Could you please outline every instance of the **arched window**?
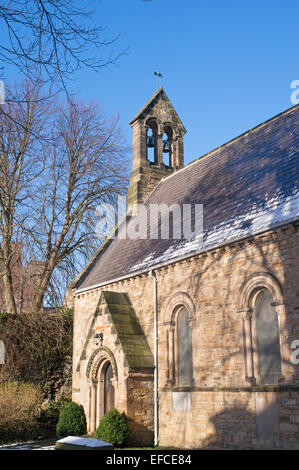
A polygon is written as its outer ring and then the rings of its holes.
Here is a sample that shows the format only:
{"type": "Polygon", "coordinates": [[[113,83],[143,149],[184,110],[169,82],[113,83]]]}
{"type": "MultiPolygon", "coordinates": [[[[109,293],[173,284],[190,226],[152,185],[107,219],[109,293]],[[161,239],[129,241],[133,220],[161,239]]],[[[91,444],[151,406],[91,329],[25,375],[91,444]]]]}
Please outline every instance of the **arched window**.
{"type": "Polygon", "coordinates": [[[165,311],[165,321],[167,340],[167,370],[166,385],[173,387],[189,387],[194,385],[193,370],[192,326],[195,319],[195,308],[192,300],[186,293],[178,292],[172,296],[172,297],[167,303],[165,311]]]}
{"type": "Polygon", "coordinates": [[[186,308],[182,307],[177,314],[177,383],[179,387],[190,386],[193,384],[193,369],[192,346],[192,333],[191,328],[189,324],[188,317],[188,312],[186,308]]]}
{"type": "Polygon", "coordinates": [[[156,123],[154,121],[150,121],[148,125],[149,126],[147,132],[147,140],[146,138],[147,144],[147,158],[151,164],[158,164],[158,158],[157,141],[157,137],[158,131],[156,123]]]}
{"type": "Polygon", "coordinates": [[[254,313],[256,325],[256,335],[257,357],[259,377],[259,382],[262,384],[277,384],[282,375],[281,366],[281,360],[280,343],[278,317],[273,306],[273,298],[271,294],[267,289],[263,289],[258,294],[256,300],[254,313]]]}
{"type": "Polygon", "coordinates": [[[238,304],[239,304],[239,312],[242,313],[243,327],[245,362],[245,379],[252,384],[277,384],[284,379],[281,349],[281,341],[280,328],[281,316],[284,316],[284,309],[282,292],[278,281],[271,275],[267,273],[257,273],[250,276],[244,282],[241,287],[238,304]]]}
{"type": "Polygon", "coordinates": [[[172,156],[172,139],[173,135],[172,130],[170,127],[166,127],[162,138],[162,143],[163,163],[168,167],[173,167],[172,156]]]}

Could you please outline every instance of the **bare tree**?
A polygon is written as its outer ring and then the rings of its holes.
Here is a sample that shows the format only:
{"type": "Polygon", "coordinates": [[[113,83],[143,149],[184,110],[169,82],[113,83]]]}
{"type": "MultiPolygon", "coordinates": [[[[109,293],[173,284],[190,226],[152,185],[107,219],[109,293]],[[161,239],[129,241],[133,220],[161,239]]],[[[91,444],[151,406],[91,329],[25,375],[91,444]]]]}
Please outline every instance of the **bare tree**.
{"type": "Polygon", "coordinates": [[[14,314],[22,310],[22,292],[26,293],[27,303],[31,291],[32,310],[39,311],[45,304],[45,299],[51,300],[52,305],[61,303],[68,281],[75,276],[88,257],[102,241],[97,238],[95,208],[100,203],[115,203],[118,195],[126,191],[128,180],[127,147],[124,143],[117,118],[107,118],[97,104],[84,104],[73,101],[66,104],[42,100],[42,89],[26,82],[21,87],[17,87],[12,91],[19,99],[5,103],[5,113],[0,107],[0,266],[6,310],[14,314]],[[22,245],[26,264],[19,262],[16,268],[16,261],[22,245]],[[16,284],[16,269],[18,280],[16,284]]]}
{"type": "Polygon", "coordinates": [[[1,2],[0,11],[0,28],[1,32],[0,49],[0,63],[12,65],[17,68],[19,72],[31,80],[41,80],[42,75],[46,81],[53,83],[59,83],[66,89],[66,79],[72,76],[75,71],[85,67],[97,70],[107,65],[115,62],[122,53],[113,54],[110,47],[118,38],[110,40],[104,37],[105,30],[96,24],[94,18],[94,12],[89,10],[87,1],[55,0],[8,0],[1,2]],[[107,48],[107,54],[102,50],[107,48]]]}
{"type": "Polygon", "coordinates": [[[53,132],[53,142],[44,149],[47,170],[41,174],[39,190],[32,199],[32,221],[28,235],[32,238],[36,256],[45,261],[44,267],[33,303],[33,310],[39,310],[43,307],[45,295],[51,291],[56,292],[59,282],[77,273],[79,260],[85,259],[99,244],[95,228],[96,224],[95,209],[98,204],[108,202],[114,204],[119,194],[123,194],[127,187],[128,166],[126,157],[127,149],[123,142],[117,118],[108,120],[96,104],[87,105],[71,102],[65,108],[61,107],[53,132]]]}
{"type": "Polygon", "coordinates": [[[44,168],[44,163],[41,157],[40,141],[35,136],[42,136],[42,130],[48,115],[47,109],[36,99],[40,94],[40,87],[34,87],[27,82],[23,82],[21,86],[15,86],[13,93],[19,98],[17,103],[13,104],[8,102],[5,106],[5,113],[0,106],[0,270],[4,287],[4,295],[7,311],[16,313],[16,299],[13,280],[12,267],[19,252],[18,243],[22,237],[22,229],[28,214],[28,204],[34,190],[34,185],[44,168]]]}

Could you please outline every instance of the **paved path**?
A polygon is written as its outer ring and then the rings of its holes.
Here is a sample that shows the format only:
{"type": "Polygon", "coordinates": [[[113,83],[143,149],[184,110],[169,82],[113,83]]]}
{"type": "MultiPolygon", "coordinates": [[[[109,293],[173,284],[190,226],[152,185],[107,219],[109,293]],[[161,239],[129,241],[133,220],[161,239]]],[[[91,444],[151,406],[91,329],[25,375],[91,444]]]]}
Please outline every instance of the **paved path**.
{"type": "Polygon", "coordinates": [[[3,450],[55,450],[55,441],[58,439],[49,439],[45,440],[31,442],[5,445],[0,445],[0,451],[3,450]]]}

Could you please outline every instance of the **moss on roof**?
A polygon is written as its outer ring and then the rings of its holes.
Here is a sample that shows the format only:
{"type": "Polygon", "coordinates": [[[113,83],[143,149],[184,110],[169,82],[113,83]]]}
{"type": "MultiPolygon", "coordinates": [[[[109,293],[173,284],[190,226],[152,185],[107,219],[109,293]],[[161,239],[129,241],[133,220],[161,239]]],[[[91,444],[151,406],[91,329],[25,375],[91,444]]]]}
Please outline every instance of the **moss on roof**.
{"type": "Polygon", "coordinates": [[[108,305],[109,315],[112,323],[115,328],[117,335],[126,358],[127,363],[130,368],[147,367],[153,368],[154,366],[153,356],[137,318],[128,296],[124,293],[120,293],[104,291],[101,296],[100,303],[108,305]]]}

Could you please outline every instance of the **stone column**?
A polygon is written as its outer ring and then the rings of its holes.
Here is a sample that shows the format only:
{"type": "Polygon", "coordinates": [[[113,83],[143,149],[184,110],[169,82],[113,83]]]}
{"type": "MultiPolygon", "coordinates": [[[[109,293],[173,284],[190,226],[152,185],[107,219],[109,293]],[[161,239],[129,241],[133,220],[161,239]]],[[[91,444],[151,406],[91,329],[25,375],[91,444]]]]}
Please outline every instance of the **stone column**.
{"type": "Polygon", "coordinates": [[[253,356],[252,333],[252,310],[248,309],[248,310],[243,312],[243,318],[245,334],[245,340],[246,362],[246,380],[252,384],[256,384],[256,380],[254,376],[254,367],[253,356]]]}
{"type": "Polygon", "coordinates": [[[288,383],[293,383],[293,375],[295,375],[294,367],[290,361],[289,351],[289,347],[286,341],[286,337],[288,333],[285,329],[285,308],[284,304],[273,303],[272,305],[275,309],[277,315],[279,332],[280,347],[281,357],[281,364],[282,376],[279,382],[288,383]]]}
{"type": "Polygon", "coordinates": [[[93,383],[91,387],[91,417],[90,428],[90,432],[94,432],[96,428],[96,411],[97,395],[96,397],[97,391],[97,387],[95,383],[93,383]]]}
{"type": "Polygon", "coordinates": [[[147,131],[143,124],[139,121],[137,121],[132,125],[133,131],[133,170],[141,167],[145,167],[149,166],[147,158],[147,144],[146,139],[147,131]]]}
{"type": "Polygon", "coordinates": [[[160,165],[163,163],[163,157],[162,144],[163,136],[157,134],[157,164],[160,165]]]}
{"type": "Polygon", "coordinates": [[[101,388],[100,383],[99,381],[97,385],[96,402],[96,428],[98,427],[101,416],[101,388]]]}
{"type": "Polygon", "coordinates": [[[184,151],[183,138],[180,136],[176,136],[173,138],[172,147],[172,161],[173,167],[178,169],[183,167],[184,165],[184,151]]]}
{"type": "Polygon", "coordinates": [[[174,347],[174,340],[175,326],[171,325],[168,331],[168,345],[169,349],[168,354],[169,360],[168,369],[168,373],[169,381],[172,385],[173,384],[175,379],[175,368],[174,347]]]}

